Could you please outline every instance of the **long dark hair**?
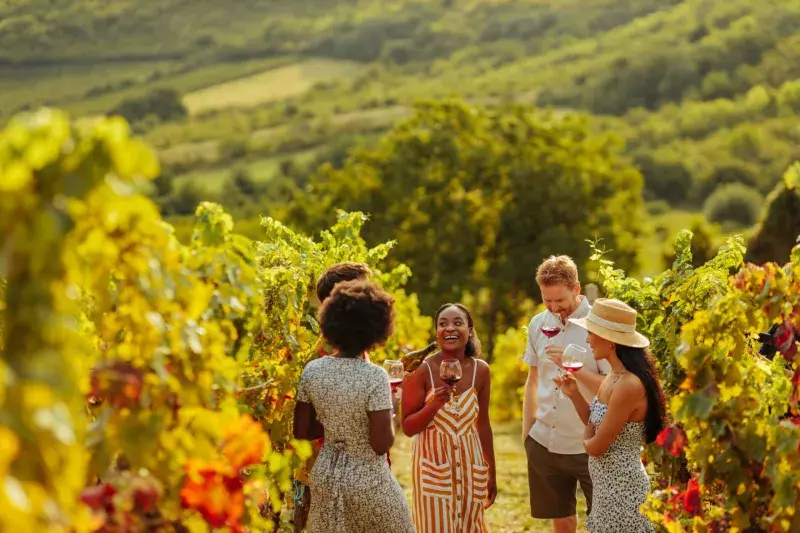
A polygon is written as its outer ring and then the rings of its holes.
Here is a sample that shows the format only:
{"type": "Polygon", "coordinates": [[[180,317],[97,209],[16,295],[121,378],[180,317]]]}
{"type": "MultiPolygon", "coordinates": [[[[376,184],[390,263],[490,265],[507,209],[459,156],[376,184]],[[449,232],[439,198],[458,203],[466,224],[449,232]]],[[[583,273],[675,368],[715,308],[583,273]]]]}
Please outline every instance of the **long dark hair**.
{"type": "Polygon", "coordinates": [[[470,312],[463,304],[457,303],[446,303],[437,310],[434,321],[435,327],[442,312],[448,308],[455,307],[460,310],[466,315],[469,328],[471,331],[471,335],[468,340],[465,350],[465,357],[471,357],[480,358],[481,354],[481,344],[475,331],[474,322],[470,312]]]}
{"type": "Polygon", "coordinates": [[[647,443],[653,442],[666,425],[666,399],[659,380],[658,375],[652,356],[647,349],[631,347],[617,344],[616,349],[617,356],[628,371],[637,376],[645,387],[647,400],[647,411],[645,419],[645,439],[647,443]]]}

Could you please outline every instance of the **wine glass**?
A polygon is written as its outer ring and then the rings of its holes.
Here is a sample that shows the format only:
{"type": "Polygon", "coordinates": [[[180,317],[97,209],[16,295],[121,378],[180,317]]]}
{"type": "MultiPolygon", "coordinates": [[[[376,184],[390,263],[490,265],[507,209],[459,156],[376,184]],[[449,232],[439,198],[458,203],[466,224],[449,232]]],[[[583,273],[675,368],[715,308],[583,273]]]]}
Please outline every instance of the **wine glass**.
{"type": "Polygon", "coordinates": [[[570,373],[578,372],[584,365],[583,359],[587,353],[586,349],[580,346],[573,344],[569,344],[565,349],[562,358],[562,364],[565,370],[570,373]]]}
{"type": "Polygon", "coordinates": [[[441,362],[440,369],[440,379],[452,387],[450,401],[454,400],[455,386],[458,383],[462,376],[462,369],[458,360],[454,359],[446,359],[441,362]]]}
{"type": "MultiPolygon", "coordinates": [[[[569,373],[574,373],[581,369],[584,365],[583,359],[587,351],[583,347],[573,344],[569,344],[562,354],[562,368],[559,368],[559,375],[563,375],[563,370],[567,371],[569,373]]],[[[563,390],[559,387],[557,390],[557,396],[561,399],[566,398],[563,390]]]]}
{"type": "Polygon", "coordinates": [[[402,383],[404,375],[404,366],[402,362],[403,361],[387,359],[383,364],[384,368],[389,376],[389,381],[392,388],[392,392],[395,393],[398,386],[402,383]]]}
{"type": "Polygon", "coordinates": [[[552,344],[552,338],[559,334],[561,331],[561,325],[555,320],[549,320],[544,323],[541,328],[541,332],[548,338],[548,345],[552,344]]]}
{"type": "MultiPolygon", "coordinates": [[[[541,328],[541,332],[548,338],[548,346],[552,345],[552,339],[559,334],[562,330],[561,324],[558,316],[552,313],[552,319],[545,321],[541,328]]],[[[565,397],[561,389],[557,387],[555,393],[558,398],[563,399],[565,397]]],[[[558,376],[560,376],[564,373],[560,365],[557,369],[558,376]]]]}

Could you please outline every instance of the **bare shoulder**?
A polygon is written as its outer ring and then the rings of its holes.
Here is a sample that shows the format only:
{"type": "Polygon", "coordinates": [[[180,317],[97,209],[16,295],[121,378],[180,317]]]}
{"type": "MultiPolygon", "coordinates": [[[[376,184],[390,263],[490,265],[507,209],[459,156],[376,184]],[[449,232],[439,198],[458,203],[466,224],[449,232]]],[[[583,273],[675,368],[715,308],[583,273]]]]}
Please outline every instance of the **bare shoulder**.
{"type": "Polygon", "coordinates": [[[625,373],[611,391],[611,399],[617,401],[623,401],[625,402],[638,400],[640,398],[645,394],[645,387],[639,378],[635,375],[631,373],[625,373]]]}
{"type": "Polygon", "coordinates": [[[490,385],[491,381],[491,374],[490,365],[485,361],[481,359],[473,359],[473,364],[476,365],[476,386],[479,390],[483,390],[487,385],[490,385]]]}
{"type": "Polygon", "coordinates": [[[425,359],[411,374],[411,380],[419,385],[424,387],[429,380],[429,372],[434,368],[436,356],[432,356],[425,359]]]}

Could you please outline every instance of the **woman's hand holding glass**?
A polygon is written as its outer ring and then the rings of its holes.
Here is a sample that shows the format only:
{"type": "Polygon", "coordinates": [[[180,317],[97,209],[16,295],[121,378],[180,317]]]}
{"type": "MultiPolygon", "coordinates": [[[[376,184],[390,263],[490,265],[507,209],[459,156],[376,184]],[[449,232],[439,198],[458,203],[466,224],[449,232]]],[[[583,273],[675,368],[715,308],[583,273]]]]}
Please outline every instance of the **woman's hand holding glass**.
{"type": "Polygon", "coordinates": [[[560,391],[566,396],[571,398],[575,395],[580,393],[577,380],[571,373],[567,373],[560,375],[553,379],[554,383],[558,386],[560,391]]]}

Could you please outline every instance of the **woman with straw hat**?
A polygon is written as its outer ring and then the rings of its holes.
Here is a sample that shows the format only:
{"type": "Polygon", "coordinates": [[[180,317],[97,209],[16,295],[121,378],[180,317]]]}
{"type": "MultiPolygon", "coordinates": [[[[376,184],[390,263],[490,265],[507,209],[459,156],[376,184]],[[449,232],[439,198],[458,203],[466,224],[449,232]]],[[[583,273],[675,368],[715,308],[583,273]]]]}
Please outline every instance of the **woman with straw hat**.
{"type": "Polygon", "coordinates": [[[649,478],[641,461],[641,441],[652,442],[665,425],[665,399],[652,358],[647,350],[649,340],[636,331],[637,312],[622,301],[598,298],[586,318],[569,320],[589,331],[587,341],[597,360],[606,359],[611,369],[590,406],[580,393],[575,379],[570,373],[554,380],[571,400],[586,427],[583,438],[586,451],[590,457],[589,469],[594,489],[592,507],[587,523],[587,529],[592,533],[609,533],[613,532],[642,533],[654,531],[653,527],[639,510],[650,489],[649,478]]]}

